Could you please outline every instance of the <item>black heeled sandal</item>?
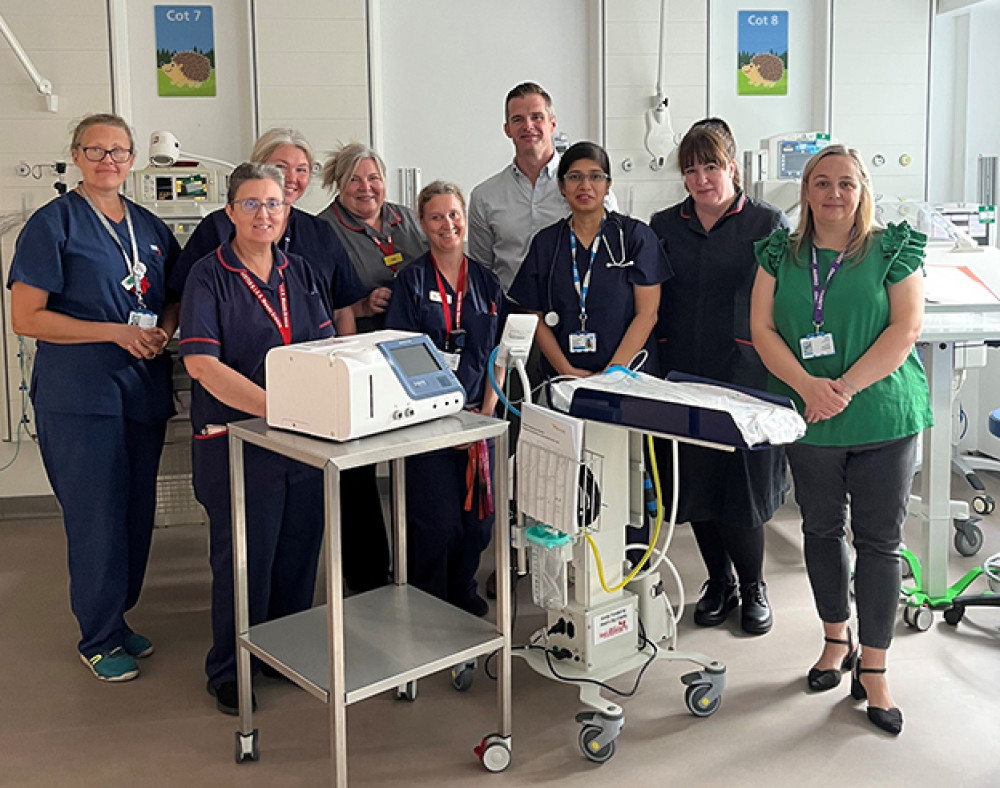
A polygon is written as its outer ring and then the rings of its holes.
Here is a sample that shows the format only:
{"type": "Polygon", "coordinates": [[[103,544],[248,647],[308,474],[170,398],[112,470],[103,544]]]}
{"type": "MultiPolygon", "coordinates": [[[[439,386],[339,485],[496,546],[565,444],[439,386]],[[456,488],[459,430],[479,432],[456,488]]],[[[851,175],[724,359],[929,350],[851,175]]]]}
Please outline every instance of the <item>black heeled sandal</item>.
{"type": "MultiPolygon", "coordinates": [[[[901,710],[897,707],[886,709],[875,707],[868,705],[867,710],[867,716],[870,722],[882,730],[893,735],[897,735],[901,733],[903,721],[901,710]]],[[[857,700],[864,700],[868,697],[867,692],[860,680],[860,674],[886,674],[886,668],[862,668],[860,657],[856,662],[852,672],[851,689],[851,696],[857,700]]]]}
{"type": "Polygon", "coordinates": [[[807,678],[808,685],[810,689],[817,692],[830,690],[838,686],[841,681],[841,672],[852,670],[856,662],[858,653],[858,646],[854,643],[850,627],[847,627],[847,640],[824,637],[825,642],[833,644],[844,645],[848,647],[848,652],[838,669],[828,669],[822,670],[814,667],[810,669],[807,678]]]}

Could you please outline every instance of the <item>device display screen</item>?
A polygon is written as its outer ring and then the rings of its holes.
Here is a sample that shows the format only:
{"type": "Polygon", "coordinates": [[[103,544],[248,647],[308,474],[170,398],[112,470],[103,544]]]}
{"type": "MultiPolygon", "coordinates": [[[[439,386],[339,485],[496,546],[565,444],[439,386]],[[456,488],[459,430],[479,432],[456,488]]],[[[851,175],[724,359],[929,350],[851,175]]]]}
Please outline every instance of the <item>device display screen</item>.
{"type": "Polygon", "coordinates": [[[782,141],[779,146],[779,153],[780,157],[778,179],[800,179],[805,165],[812,156],[827,145],[826,141],[782,141]]]}
{"type": "Polygon", "coordinates": [[[390,352],[398,366],[407,377],[414,377],[437,372],[441,369],[436,360],[424,344],[420,343],[401,347],[392,348],[390,352]]]}

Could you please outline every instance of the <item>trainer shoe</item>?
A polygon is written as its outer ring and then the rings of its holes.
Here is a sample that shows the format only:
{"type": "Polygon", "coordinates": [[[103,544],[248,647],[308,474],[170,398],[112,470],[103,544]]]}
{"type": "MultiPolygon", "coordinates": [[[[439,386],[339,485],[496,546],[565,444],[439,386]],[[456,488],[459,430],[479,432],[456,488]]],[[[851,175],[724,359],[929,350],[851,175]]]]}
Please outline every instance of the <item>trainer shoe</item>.
{"type": "Polygon", "coordinates": [[[132,632],[125,638],[123,646],[125,652],[135,659],[145,658],[154,653],[154,647],[151,641],[143,635],[132,632]]]}
{"type": "Polygon", "coordinates": [[[81,660],[100,681],[119,682],[135,679],[139,674],[139,670],[132,656],[126,653],[122,648],[118,647],[105,654],[97,654],[89,658],[82,654],[80,656],[81,660]]]}

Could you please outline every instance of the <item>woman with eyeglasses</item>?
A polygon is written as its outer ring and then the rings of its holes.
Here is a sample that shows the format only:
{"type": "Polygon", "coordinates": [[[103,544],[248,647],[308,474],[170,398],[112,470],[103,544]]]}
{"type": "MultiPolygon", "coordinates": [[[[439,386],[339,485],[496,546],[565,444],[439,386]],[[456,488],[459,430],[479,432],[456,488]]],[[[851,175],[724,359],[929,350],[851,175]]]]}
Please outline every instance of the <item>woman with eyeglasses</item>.
{"type": "MultiPolygon", "coordinates": [[[[272,164],[284,175],[283,201],[288,207],[278,223],[277,247],[285,253],[301,256],[317,276],[323,298],[339,335],[356,333],[355,312],[368,315],[381,301],[381,294],[363,286],[343,244],[328,222],[299,209],[294,205],[307,190],[311,180],[314,159],[312,149],[305,137],[296,129],[276,127],[264,132],[256,142],[250,157],[251,162],[272,164]]],[[[373,465],[342,472],[341,506],[345,585],[354,592],[362,592],[387,584],[390,565],[390,552],[375,469],[373,465]]],[[[204,218],[183,249],[170,283],[178,292],[183,292],[186,278],[194,263],[214,251],[233,234],[234,226],[227,209],[221,209],[204,218]]]]}
{"type": "Polygon", "coordinates": [[[606,151],[593,142],[577,142],[562,155],[557,172],[558,182],[572,215],[538,232],[531,242],[528,253],[508,293],[513,301],[541,318],[535,335],[543,355],[542,368],[546,375],[588,376],[614,365],[637,365],[654,375],[658,368],[652,336],[660,297],[660,284],[672,274],[657,238],[644,222],[605,209],[604,202],[611,185],[610,164],[606,151]]]}
{"type": "MultiPolygon", "coordinates": [[[[237,167],[230,177],[226,211],[234,227],[233,237],[196,263],[190,271],[182,298],[180,354],[192,379],[193,481],[196,497],[209,513],[213,644],[205,662],[209,689],[222,713],[237,714],[232,541],[227,423],[266,414],[265,356],[272,347],[333,336],[334,331],[321,290],[320,281],[302,257],[278,248],[287,209],[282,172],[273,166],[247,162],[237,167]]],[[[246,494],[248,598],[250,625],[295,613],[311,606],[324,523],[321,471],[248,445],[244,452],[246,494]]]]}
{"type": "MultiPolygon", "coordinates": [[[[736,142],[727,123],[719,118],[708,118],[694,124],[679,144],[678,159],[688,197],[684,201],[655,214],[650,222],[673,266],[675,276],[662,292],[657,330],[661,372],[676,371],[758,389],[766,388],[767,372],[750,340],[750,293],[757,268],[752,244],[788,222],[779,210],[747,197],[741,189],[736,161],[736,142]]],[[[727,453],[692,445],[679,446],[680,495],[677,522],[690,522],[709,577],[694,611],[694,623],[704,627],[721,625],[738,605],[743,632],[757,636],[769,631],[774,623],[763,576],[764,526],[784,500],[785,460],[781,448],[727,453]]],[[[669,487],[672,456],[669,443],[657,441],[658,456],[669,487]]]]}
{"type": "Polygon", "coordinates": [[[151,655],[153,643],[130,628],[124,617],[138,601],[147,563],[156,506],[156,477],[167,421],[172,414],[170,357],[162,351],[177,325],[178,304],[165,285],[180,249],[168,228],[154,215],[119,195],[134,160],[134,139],[127,122],[114,114],[85,116],[72,133],[71,156],[83,179],[77,187],[34,212],[18,238],[8,280],[13,331],[38,340],[30,390],[42,460],[61,509],[67,537],[71,606],[82,633],[77,647],[81,659],[99,680],[124,682],[139,675],[136,659],[151,655]]]}

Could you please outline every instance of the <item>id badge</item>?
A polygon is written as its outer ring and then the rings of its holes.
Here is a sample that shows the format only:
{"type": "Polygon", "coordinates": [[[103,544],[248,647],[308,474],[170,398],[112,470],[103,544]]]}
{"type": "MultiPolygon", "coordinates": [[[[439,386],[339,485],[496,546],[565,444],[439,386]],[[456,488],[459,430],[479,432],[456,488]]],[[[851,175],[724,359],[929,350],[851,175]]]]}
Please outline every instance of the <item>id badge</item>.
{"type": "Polygon", "coordinates": [[[443,352],[442,355],[446,364],[451,371],[457,372],[461,361],[461,353],[457,352],[453,353],[449,352],[443,352]]]}
{"type": "Polygon", "coordinates": [[[157,324],[157,315],[151,311],[147,310],[132,310],[129,315],[128,320],[128,325],[137,326],[141,328],[154,328],[157,324]]]}
{"type": "Polygon", "coordinates": [[[831,356],[835,355],[835,347],[833,335],[826,332],[820,332],[808,335],[800,340],[800,349],[803,360],[831,356]]]}
{"type": "Polygon", "coordinates": [[[400,264],[403,260],[403,254],[398,252],[393,254],[384,256],[384,264],[389,267],[394,266],[400,264]]]}
{"type": "Polygon", "coordinates": [[[569,349],[570,353],[592,353],[597,351],[597,338],[596,333],[585,331],[577,331],[569,334],[569,349]]]}

